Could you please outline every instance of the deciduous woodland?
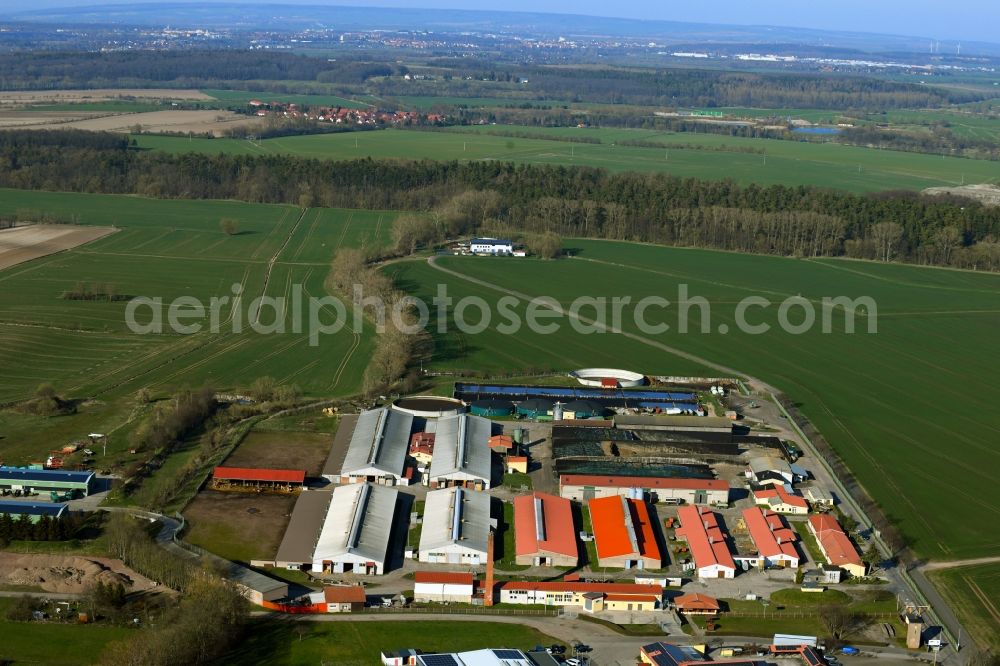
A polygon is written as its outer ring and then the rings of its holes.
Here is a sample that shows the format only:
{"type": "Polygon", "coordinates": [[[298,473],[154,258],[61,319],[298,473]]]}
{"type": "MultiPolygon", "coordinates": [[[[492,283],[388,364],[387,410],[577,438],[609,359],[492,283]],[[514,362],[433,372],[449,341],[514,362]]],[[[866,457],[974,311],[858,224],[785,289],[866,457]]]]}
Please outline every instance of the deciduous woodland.
{"type": "Polygon", "coordinates": [[[172,155],[131,150],[123,139],[114,141],[97,134],[10,132],[0,136],[0,186],[29,189],[135,194],[161,198],[237,199],[243,201],[299,204],[305,195],[317,206],[428,211],[467,191],[493,191],[504,202],[487,215],[469,219],[464,228],[447,231],[467,233],[496,227],[529,233],[553,232],[561,235],[638,241],[796,256],[844,256],[885,261],[897,260],[984,270],[1000,269],[1000,211],[963,198],[929,197],[906,191],[861,195],[813,187],[738,186],[729,181],[703,181],[660,174],[610,173],[597,168],[519,165],[497,162],[380,161],[369,159],[337,162],[285,156],[172,155]]]}
{"type": "MultiPolygon", "coordinates": [[[[471,97],[508,88],[515,91],[521,78],[530,79],[532,94],[541,99],[612,104],[826,108],[864,108],[870,110],[935,107],[953,103],[985,99],[989,96],[972,91],[932,89],[922,86],[857,76],[829,77],[815,74],[738,72],[691,69],[600,68],[585,66],[552,67],[446,58],[427,60],[437,78],[448,81],[449,95],[471,97]]],[[[324,57],[254,51],[195,50],[172,52],[84,53],[13,53],[0,55],[0,71],[4,71],[3,86],[5,90],[122,87],[235,87],[253,81],[256,89],[286,93],[305,84],[344,86],[366,85],[377,96],[440,94],[440,89],[435,80],[402,81],[408,70],[394,59],[339,57],[335,63],[324,57]]]]}

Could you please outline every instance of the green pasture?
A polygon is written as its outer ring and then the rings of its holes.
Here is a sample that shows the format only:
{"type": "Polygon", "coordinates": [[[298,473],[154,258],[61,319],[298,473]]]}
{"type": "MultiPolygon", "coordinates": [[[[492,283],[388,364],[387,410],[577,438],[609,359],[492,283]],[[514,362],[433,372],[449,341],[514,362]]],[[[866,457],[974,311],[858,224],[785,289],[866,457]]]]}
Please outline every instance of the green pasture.
{"type": "Polygon", "coordinates": [[[223,90],[218,89],[206,89],[201,92],[214,98],[227,105],[245,105],[255,99],[266,103],[273,102],[292,103],[305,106],[317,106],[355,108],[368,108],[369,105],[350,99],[333,95],[317,94],[288,94],[264,91],[223,90]]]}
{"type": "MultiPolygon", "coordinates": [[[[442,257],[439,265],[532,296],[553,296],[566,308],[575,296],[640,298],[654,294],[679,303],[681,285],[687,285],[689,298],[703,297],[710,311],[707,329],[701,333],[702,307],[691,306],[688,333],[680,333],[680,307],[650,307],[645,318],[650,324],[669,324],[670,330],[643,336],[765,380],[786,393],[819,428],[922,556],[947,559],[996,554],[996,540],[975,521],[949,519],[972,512],[984,518],[1000,516],[992,475],[1000,460],[993,442],[1000,431],[992,396],[992,379],[1000,370],[1000,353],[993,342],[1000,319],[1000,276],[897,265],[889,266],[835,259],[801,260],[573,239],[565,243],[577,250],[579,257],[560,261],[442,257]],[[859,317],[856,334],[845,334],[843,311],[830,315],[831,334],[821,332],[821,297],[872,297],[878,306],[878,333],[868,334],[866,318],[859,317]],[[807,332],[795,335],[779,330],[778,303],[800,294],[813,306],[818,323],[807,332]],[[735,319],[736,305],[747,296],[764,297],[774,304],[768,309],[749,308],[747,322],[772,326],[765,334],[740,333],[735,319]]],[[[719,374],[642,342],[614,334],[577,332],[564,317],[557,333],[501,335],[495,310],[493,323],[482,334],[439,333],[434,367],[510,370],[543,364],[565,370],[580,367],[626,367],[652,374],[719,374]]],[[[393,266],[400,286],[426,298],[437,283],[447,284],[450,296],[476,295],[493,304],[500,293],[440,272],[422,263],[393,266]]],[[[623,309],[622,330],[639,334],[632,305],[623,309]]],[[[801,322],[802,308],[793,307],[788,319],[801,322]]],[[[583,308],[580,314],[593,317],[593,309],[583,308]]]]}
{"type": "Polygon", "coordinates": [[[486,126],[452,128],[448,131],[389,130],[275,138],[252,142],[235,139],[193,139],[163,136],[141,135],[134,137],[141,148],[178,153],[236,154],[247,155],[290,154],[313,158],[341,160],[368,157],[449,160],[495,160],[521,163],[602,167],[612,171],[664,172],[680,176],[707,179],[730,178],[740,183],[813,185],[865,192],[892,189],[913,189],[976,182],[994,182],[1000,172],[993,162],[846,146],[827,142],[754,139],[702,134],[659,132],[654,130],[486,126]],[[600,145],[546,140],[547,137],[593,137],[601,140],[600,145]],[[618,145],[623,140],[651,141],[663,144],[662,148],[637,147],[618,145]],[[491,135],[489,132],[529,132],[539,138],[515,138],[491,135]]]}

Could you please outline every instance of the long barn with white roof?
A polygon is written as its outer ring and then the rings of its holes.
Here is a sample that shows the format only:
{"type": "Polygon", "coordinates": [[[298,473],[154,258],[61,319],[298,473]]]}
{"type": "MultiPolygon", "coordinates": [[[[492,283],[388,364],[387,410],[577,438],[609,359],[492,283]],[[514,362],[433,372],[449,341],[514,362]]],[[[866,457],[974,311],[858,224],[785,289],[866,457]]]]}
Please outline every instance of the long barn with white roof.
{"type": "Polygon", "coordinates": [[[382,408],[361,413],[358,417],[351,437],[339,479],[330,479],[342,483],[359,483],[370,482],[385,485],[407,485],[406,460],[414,418],[411,414],[390,408],[382,408]]]}
{"type": "Polygon", "coordinates": [[[429,470],[429,482],[431,487],[443,488],[456,485],[479,490],[490,488],[492,461],[489,440],[492,433],[492,423],[489,419],[464,414],[439,419],[436,426],[433,455],[429,470]]]}
{"type": "Polygon", "coordinates": [[[364,575],[378,575],[384,573],[386,565],[390,560],[390,546],[400,492],[392,488],[365,483],[341,486],[334,489],[328,510],[312,556],[312,573],[339,573],[352,572],[364,575]]]}
{"type": "Polygon", "coordinates": [[[420,562],[477,565],[486,564],[489,533],[492,527],[490,497],[487,493],[474,492],[458,487],[429,491],[425,501],[423,525],[419,545],[419,558],[420,562]]]}

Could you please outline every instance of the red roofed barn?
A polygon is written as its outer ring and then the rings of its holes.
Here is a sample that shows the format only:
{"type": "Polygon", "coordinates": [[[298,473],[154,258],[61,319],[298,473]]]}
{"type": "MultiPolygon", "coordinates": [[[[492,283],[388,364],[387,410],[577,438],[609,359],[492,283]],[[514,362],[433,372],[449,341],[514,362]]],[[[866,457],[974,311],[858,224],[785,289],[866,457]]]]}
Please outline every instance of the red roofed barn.
{"type": "Polygon", "coordinates": [[[454,602],[471,603],[474,591],[474,578],[472,572],[451,572],[417,571],[414,577],[414,600],[420,602],[454,602]]]}
{"type": "Polygon", "coordinates": [[[799,563],[799,554],[795,545],[798,536],[785,522],[783,518],[774,512],[757,507],[751,507],[742,512],[746,526],[762,560],[764,567],[797,567],[799,563]]]}
{"type": "Polygon", "coordinates": [[[829,563],[842,569],[855,576],[865,576],[866,568],[854,545],[835,518],[827,514],[810,515],[808,522],[808,529],[816,537],[819,547],[829,563]]]}
{"type": "Polygon", "coordinates": [[[223,490],[242,490],[258,492],[265,491],[290,491],[301,487],[305,480],[305,470],[275,469],[260,469],[229,467],[220,467],[214,469],[211,484],[213,488],[223,490]]]}
{"type": "Polygon", "coordinates": [[[677,510],[681,525],[674,533],[687,541],[692,553],[696,570],[699,578],[735,578],[736,567],[715,513],[704,507],[682,506],[677,510]]]}
{"type": "Polygon", "coordinates": [[[514,499],[514,522],[516,542],[516,564],[521,565],[546,566],[576,566],[578,562],[578,551],[571,504],[569,500],[541,492],[535,492],[529,495],[520,495],[514,499]]]}

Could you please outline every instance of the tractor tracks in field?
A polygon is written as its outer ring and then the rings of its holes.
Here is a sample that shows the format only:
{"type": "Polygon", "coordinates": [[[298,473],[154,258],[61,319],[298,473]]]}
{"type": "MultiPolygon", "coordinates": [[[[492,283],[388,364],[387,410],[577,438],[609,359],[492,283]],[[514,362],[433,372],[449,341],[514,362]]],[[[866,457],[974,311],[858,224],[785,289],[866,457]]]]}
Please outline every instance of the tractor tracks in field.
{"type": "MultiPolygon", "coordinates": [[[[267,263],[261,295],[262,299],[266,295],[275,263],[284,250],[289,244],[297,229],[302,222],[309,210],[308,208],[303,208],[299,216],[288,233],[284,241],[267,263]]],[[[260,311],[260,304],[250,316],[251,325],[256,325],[259,323],[260,311]]]]}

